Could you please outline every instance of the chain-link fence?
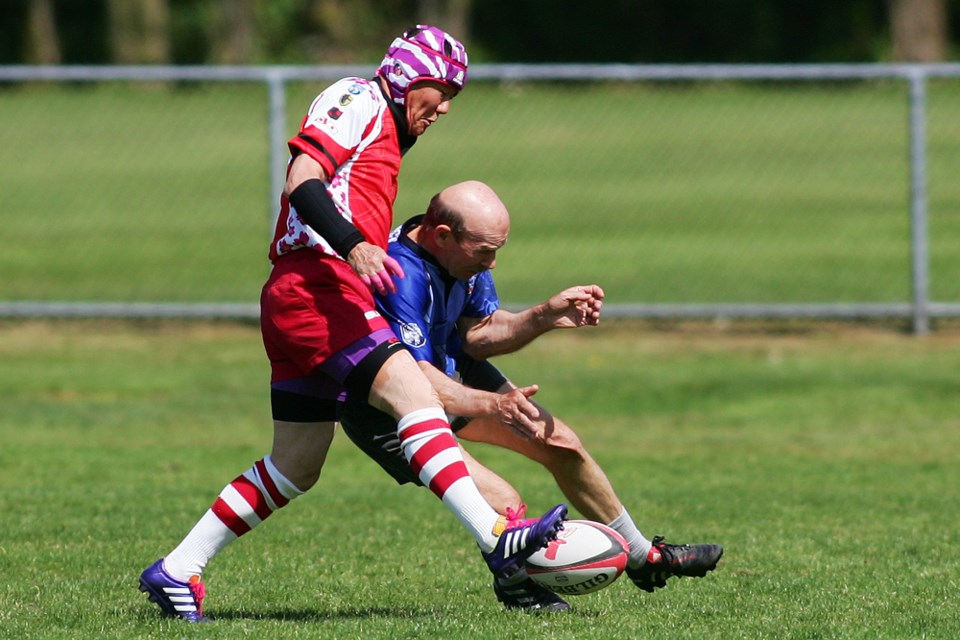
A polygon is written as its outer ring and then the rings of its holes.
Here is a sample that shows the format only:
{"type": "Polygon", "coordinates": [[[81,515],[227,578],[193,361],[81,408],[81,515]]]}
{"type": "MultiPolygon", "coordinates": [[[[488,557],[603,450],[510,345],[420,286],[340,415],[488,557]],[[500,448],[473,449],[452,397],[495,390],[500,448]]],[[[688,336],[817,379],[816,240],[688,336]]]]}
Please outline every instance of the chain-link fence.
{"type": "MultiPolygon", "coordinates": [[[[609,314],[667,317],[749,316],[899,317],[912,319],[915,331],[926,331],[930,318],[960,317],[960,65],[910,66],[476,66],[467,90],[405,158],[395,221],[422,211],[432,194],[457,180],[482,179],[499,192],[514,216],[510,241],[497,258],[498,288],[507,305],[539,301],[564,286],[595,281],[606,289],[609,314]]],[[[0,240],[0,315],[252,316],[267,268],[266,250],[286,158],[285,145],[315,94],[336,77],[371,74],[370,68],[210,67],[98,68],[0,67],[0,240]]]]}

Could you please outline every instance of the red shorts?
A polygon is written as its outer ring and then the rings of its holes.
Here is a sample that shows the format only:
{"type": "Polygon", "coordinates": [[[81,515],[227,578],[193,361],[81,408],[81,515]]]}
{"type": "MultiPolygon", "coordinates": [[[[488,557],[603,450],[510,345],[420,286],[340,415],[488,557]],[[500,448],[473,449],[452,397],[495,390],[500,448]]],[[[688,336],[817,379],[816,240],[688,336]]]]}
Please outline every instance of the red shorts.
{"type": "Polygon", "coordinates": [[[311,250],[301,250],[278,258],[261,294],[261,329],[264,345],[272,367],[271,383],[308,376],[333,355],[359,340],[378,331],[389,330],[389,326],[376,310],[373,295],[345,261],[311,250]]]}

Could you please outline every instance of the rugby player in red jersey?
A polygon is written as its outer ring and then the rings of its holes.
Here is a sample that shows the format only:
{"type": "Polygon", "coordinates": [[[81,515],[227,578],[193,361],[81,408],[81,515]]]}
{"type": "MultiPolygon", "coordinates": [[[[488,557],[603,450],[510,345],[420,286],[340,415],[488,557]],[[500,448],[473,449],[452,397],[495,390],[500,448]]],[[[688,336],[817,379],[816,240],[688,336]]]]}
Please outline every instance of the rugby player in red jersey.
{"type": "Polygon", "coordinates": [[[268,253],[274,266],[261,294],[261,328],[265,348],[271,363],[271,400],[274,426],[272,451],[224,487],[217,499],[176,548],[142,572],[139,586],[165,613],[195,622],[207,621],[201,607],[206,590],[199,576],[216,553],[316,484],[333,436],[340,404],[350,394],[397,419],[397,433],[404,455],[416,476],[440,498],[475,539],[494,575],[511,574],[528,556],[555,537],[568,510],[559,504],[538,519],[509,521],[486,503],[469,473],[438,396],[425,375],[377,311],[372,294],[395,290],[394,279],[404,275],[398,263],[386,253],[402,156],[444,114],[467,80],[467,56],[462,43],[436,27],[417,25],[394,40],[373,79],[347,78],[335,82],[315,99],[289,145],[291,155],[275,233],[268,253]]]}

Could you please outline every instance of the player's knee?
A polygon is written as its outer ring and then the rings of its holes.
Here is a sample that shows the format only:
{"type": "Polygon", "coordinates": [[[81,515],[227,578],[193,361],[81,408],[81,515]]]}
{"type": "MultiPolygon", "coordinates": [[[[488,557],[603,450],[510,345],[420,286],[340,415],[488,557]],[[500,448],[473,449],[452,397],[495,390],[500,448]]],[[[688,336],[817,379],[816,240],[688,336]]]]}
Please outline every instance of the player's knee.
{"type": "Polygon", "coordinates": [[[587,455],[582,442],[575,432],[562,422],[555,421],[554,428],[547,433],[547,437],[542,442],[542,455],[541,462],[549,469],[561,468],[568,468],[582,464],[586,460],[587,455]]]}
{"type": "Polygon", "coordinates": [[[551,450],[562,451],[580,454],[585,450],[579,437],[568,425],[557,419],[552,419],[546,428],[544,444],[551,450]]]}

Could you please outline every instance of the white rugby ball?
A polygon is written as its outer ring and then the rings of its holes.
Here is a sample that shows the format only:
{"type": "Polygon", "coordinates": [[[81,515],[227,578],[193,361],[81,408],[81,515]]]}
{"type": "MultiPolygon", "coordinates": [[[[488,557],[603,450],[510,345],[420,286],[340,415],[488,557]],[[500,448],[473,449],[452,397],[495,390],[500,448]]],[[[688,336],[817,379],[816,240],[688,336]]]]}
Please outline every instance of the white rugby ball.
{"type": "Polygon", "coordinates": [[[540,585],[556,593],[567,596],[588,594],[609,586],[621,575],[627,564],[629,545],[619,533],[605,525],[585,520],[570,520],[564,522],[564,528],[558,534],[557,539],[549,543],[547,547],[537,551],[526,560],[525,566],[530,577],[540,585]]]}

